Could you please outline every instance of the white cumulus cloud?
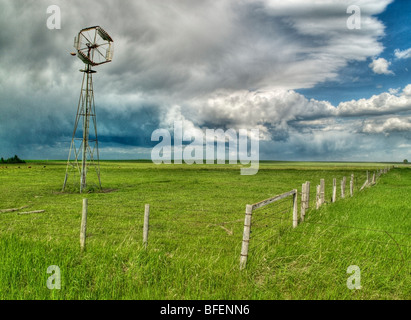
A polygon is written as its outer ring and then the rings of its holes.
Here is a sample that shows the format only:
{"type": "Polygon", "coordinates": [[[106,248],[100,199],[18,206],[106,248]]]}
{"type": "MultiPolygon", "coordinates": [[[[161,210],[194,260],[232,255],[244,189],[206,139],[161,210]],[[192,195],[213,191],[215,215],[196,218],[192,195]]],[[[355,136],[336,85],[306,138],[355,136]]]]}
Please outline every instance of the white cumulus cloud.
{"type": "Polygon", "coordinates": [[[379,58],[374,60],[369,65],[369,67],[372,69],[374,73],[379,74],[393,75],[394,74],[389,68],[391,64],[392,63],[383,58],[379,58]]]}
{"type": "Polygon", "coordinates": [[[406,59],[411,58],[411,48],[407,49],[402,51],[398,49],[397,48],[394,52],[396,58],[399,59],[406,59]]]}
{"type": "Polygon", "coordinates": [[[388,134],[394,132],[411,132],[411,119],[407,118],[401,118],[396,117],[392,118],[388,118],[382,122],[378,121],[372,121],[365,123],[363,127],[362,132],[367,133],[381,133],[388,134]]]}

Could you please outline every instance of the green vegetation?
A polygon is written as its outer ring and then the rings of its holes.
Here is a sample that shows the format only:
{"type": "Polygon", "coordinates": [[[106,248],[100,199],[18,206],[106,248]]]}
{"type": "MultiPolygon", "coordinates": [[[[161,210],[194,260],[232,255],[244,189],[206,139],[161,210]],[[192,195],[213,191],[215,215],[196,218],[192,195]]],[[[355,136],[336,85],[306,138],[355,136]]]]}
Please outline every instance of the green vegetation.
{"type": "Polygon", "coordinates": [[[5,161],[3,157],[1,157],[0,162],[2,164],[14,164],[25,163],[25,161],[21,160],[17,155],[13,156],[15,157],[9,158],[6,160],[5,161]]]}
{"type": "Polygon", "coordinates": [[[262,162],[257,176],[240,176],[240,165],[155,165],[143,162],[110,162],[101,162],[102,191],[83,194],[61,192],[65,170],[65,162],[30,162],[30,167],[9,166],[0,170],[0,209],[29,207],[18,211],[0,213],[0,299],[277,299],[411,299],[410,251],[411,245],[409,234],[411,229],[410,206],[406,200],[411,190],[410,168],[400,167],[380,177],[374,186],[358,192],[366,177],[366,170],[374,171],[387,165],[366,163],[314,163],[262,162]],[[340,199],[334,204],[328,203],[318,210],[310,209],[304,222],[295,229],[291,228],[291,198],[255,211],[247,270],[240,272],[239,261],[246,204],[252,204],[296,188],[300,191],[302,182],[311,181],[311,195],[310,208],[314,207],[316,185],[323,177],[326,182],[326,201],[331,198],[332,178],[348,177],[355,173],[355,197],[340,199]],[[79,243],[82,200],[85,196],[89,201],[87,250],[81,254],[79,243]],[[53,265],[61,267],[62,290],[47,290],[47,268],[53,265]],[[361,290],[347,289],[347,269],[352,264],[361,268],[361,290]],[[145,203],[151,204],[149,244],[146,251],[142,243],[143,214],[145,203]],[[19,215],[19,211],[45,210],[44,213],[19,215]]]}

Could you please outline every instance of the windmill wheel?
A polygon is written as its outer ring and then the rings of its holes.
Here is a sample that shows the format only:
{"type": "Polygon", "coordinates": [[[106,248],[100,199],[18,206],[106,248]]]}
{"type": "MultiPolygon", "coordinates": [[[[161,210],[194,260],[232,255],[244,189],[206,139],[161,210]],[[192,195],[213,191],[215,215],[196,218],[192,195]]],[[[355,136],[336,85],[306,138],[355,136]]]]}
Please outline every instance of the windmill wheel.
{"type": "Polygon", "coordinates": [[[112,61],[113,51],[112,44],[113,40],[104,29],[98,26],[82,29],[79,33],[74,42],[74,46],[77,50],[77,55],[84,63],[88,65],[95,66],[110,62],[112,61]]]}

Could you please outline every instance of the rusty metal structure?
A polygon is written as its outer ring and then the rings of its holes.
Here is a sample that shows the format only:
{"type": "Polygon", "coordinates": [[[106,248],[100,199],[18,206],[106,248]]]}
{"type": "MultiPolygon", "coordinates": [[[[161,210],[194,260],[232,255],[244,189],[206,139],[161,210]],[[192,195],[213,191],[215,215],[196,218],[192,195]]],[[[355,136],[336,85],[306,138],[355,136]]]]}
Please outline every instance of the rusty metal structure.
{"type": "Polygon", "coordinates": [[[70,148],[63,187],[63,192],[66,188],[70,173],[73,173],[74,184],[76,184],[76,177],[80,176],[80,194],[87,188],[87,175],[89,168],[94,167],[97,175],[97,186],[101,188],[99,157],[97,129],[93,84],[93,75],[97,72],[91,68],[112,61],[113,54],[112,39],[105,30],[98,26],[82,29],[74,41],[74,46],[77,51],[77,57],[85,63],[85,68],[79,71],[83,73],[83,78],[74,127],[70,148]]]}

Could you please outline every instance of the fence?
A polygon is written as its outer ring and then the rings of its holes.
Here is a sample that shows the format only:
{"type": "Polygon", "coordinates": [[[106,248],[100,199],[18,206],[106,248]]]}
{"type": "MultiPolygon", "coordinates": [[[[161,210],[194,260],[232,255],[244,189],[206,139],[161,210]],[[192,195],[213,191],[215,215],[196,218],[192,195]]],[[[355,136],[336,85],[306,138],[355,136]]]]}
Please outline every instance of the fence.
{"type": "Polygon", "coordinates": [[[250,238],[252,218],[253,211],[291,196],[293,197],[293,226],[297,228],[298,222],[298,215],[297,204],[298,190],[293,190],[283,194],[263,201],[255,204],[246,206],[246,213],[244,227],[243,239],[241,252],[240,265],[240,269],[244,269],[246,266],[248,254],[250,238]]]}
{"type": "MultiPolygon", "coordinates": [[[[253,213],[255,210],[289,197],[293,196],[292,227],[295,229],[300,223],[305,221],[305,217],[310,205],[310,182],[308,181],[302,184],[301,193],[301,200],[300,219],[298,219],[297,199],[298,195],[298,190],[296,189],[252,205],[247,205],[246,210],[243,235],[242,246],[240,257],[240,271],[246,268],[251,238],[250,236],[251,232],[253,213]]],[[[316,195],[315,202],[317,210],[327,202],[325,198],[325,179],[320,179],[320,184],[316,186],[316,195]]],[[[360,191],[364,190],[365,188],[376,184],[376,179],[382,175],[390,171],[391,168],[385,168],[373,173],[372,179],[370,179],[369,171],[366,172],[366,180],[360,189],[360,191]]],[[[342,200],[347,196],[346,192],[347,178],[344,176],[341,181],[340,186],[342,200]]],[[[332,192],[331,203],[335,203],[337,200],[337,179],[333,178],[333,188],[332,192]]],[[[350,182],[349,187],[350,197],[354,197],[355,176],[353,173],[350,178],[350,182]]],[[[272,219],[276,219],[274,216],[272,219]]]]}
{"type": "MultiPolygon", "coordinates": [[[[272,237],[259,242],[254,241],[251,250],[254,254],[253,263],[260,270],[271,270],[276,273],[280,270],[290,270],[287,274],[292,273],[292,279],[303,288],[305,283],[310,283],[310,279],[304,276],[308,274],[327,274],[327,278],[334,278],[338,284],[344,277],[344,272],[348,266],[358,266],[368,279],[372,278],[376,283],[368,283],[367,288],[378,288],[394,283],[403,287],[396,287],[399,291],[406,290],[407,285],[401,282],[402,276],[409,274],[409,269],[411,265],[411,247],[409,243],[410,233],[381,230],[370,228],[357,227],[340,223],[334,223],[325,216],[313,215],[300,227],[289,232],[284,236],[273,235],[272,237]],[[335,270],[339,270],[339,274],[335,274],[335,270]]],[[[276,275],[276,280],[281,283],[282,273],[276,275]]]]}

